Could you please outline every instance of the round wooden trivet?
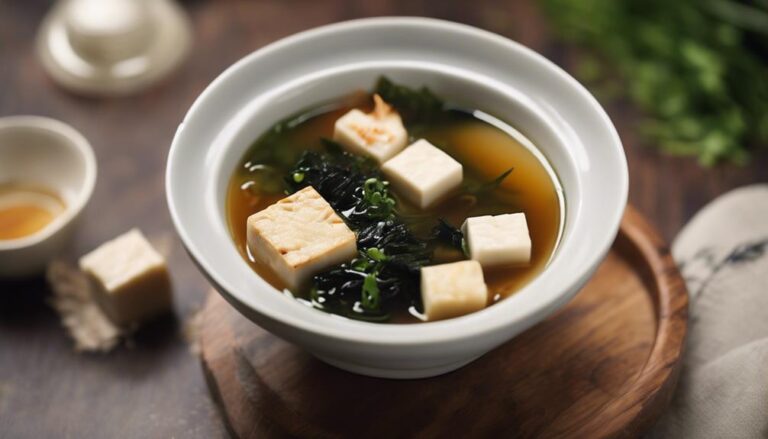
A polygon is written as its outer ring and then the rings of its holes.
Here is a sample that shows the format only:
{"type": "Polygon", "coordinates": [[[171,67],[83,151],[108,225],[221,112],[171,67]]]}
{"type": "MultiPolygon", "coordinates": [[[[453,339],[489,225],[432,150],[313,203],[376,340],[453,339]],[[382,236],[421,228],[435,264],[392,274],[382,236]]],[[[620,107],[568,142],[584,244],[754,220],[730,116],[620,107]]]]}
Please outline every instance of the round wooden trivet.
{"type": "Polygon", "coordinates": [[[218,295],[212,292],[204,309],[201,331],[202,362],[210,386],[231,432],[238,437],[483,437],[638,437],[667,406],[676,381],[686,332],[688,299],[686,289],[666,245],[634,209],[627,209],[618,238],[594,278],[563,310],[464,368],[436,378],[402,381],[362,377],[329,366],[261,329],[238,313],[218,295]]]}

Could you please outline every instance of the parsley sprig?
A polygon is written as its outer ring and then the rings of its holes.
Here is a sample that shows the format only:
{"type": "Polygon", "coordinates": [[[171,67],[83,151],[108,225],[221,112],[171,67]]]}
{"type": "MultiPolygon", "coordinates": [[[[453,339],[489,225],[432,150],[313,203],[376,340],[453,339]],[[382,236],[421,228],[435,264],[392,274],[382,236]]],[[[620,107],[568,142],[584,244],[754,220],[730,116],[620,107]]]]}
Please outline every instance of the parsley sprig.
{"type": "Polygon", "coordinates": [[[768,50],[768,5],[765,1],[731,0],[542,0],[543,5],[555,24],[555,28],[565,40],[593,49],[582,57],[576,73],[604,99],[627,96],[644,112],[644,118],[640,127],[648,142],[671,154],[699,157],[700,163],[708,166],[722,161],[745,163],[749,158],[751,146],[768,144],[768,69],[765,61],[768,50]]]}

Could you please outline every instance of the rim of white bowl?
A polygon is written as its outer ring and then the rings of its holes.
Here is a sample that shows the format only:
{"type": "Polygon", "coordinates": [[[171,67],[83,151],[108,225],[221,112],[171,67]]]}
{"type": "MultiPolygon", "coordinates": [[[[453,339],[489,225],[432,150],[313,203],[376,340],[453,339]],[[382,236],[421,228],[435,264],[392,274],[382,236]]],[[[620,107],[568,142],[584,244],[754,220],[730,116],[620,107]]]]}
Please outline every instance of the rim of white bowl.
{"type": "Polygon", "coordinates": [[[594,97],[575,79],[541,55],[518,43],[496,34],[467,25],[435,19],[414,17],[381,17],[354,20],[323,26],[298,33],[270,44],[244,57],[225,70],[205,89],[192,105],[178,129],[169,152],[166,176],[166,193],[172,220],[188,252],[210,281],[236,306],[251,309],[267,318],[302,331],[349,343],[388,345],[419,345],[456,342],[499,331],[523,320],[535,323],[550,311],[557,308],[571,299],[585,282],[607,253],[618,231],[628,193],[628,171],[621,141],[610,119],[594,97]],[[538,300],[521,310],[515,308],[524,292],[531,289],[549,268],[512,296],[481,311],[448,320],[415,324],[377,324],[346,319],[309,308],[295,300],[295,306],[290,313],[269,308],[270,300],[244,296],[227,280],[218,275],[205,255],[204,249],[191,236],[179,214],[174,183],[180,165],[179,156],[185,134],[184,125],[220,94],[220,88],[240,70],[271,54],[339,33],[387,28],[390,32],[399,27],[453,33],[456,38],[473,38],[491,46],[503,47],[554,75],[577,95],[594,115],[598,117],[610,140],[612,150],[621,168],[617,170],[618,181],[613,182],[621,208],[612,210],[607,219],[608,228],[594,241],[590,242],[591,252],[587,259],[580,262],[583,268],[567,282],[573,288],[562,291],[538,291],[538,300]],[[300,318],[300,308],[322,315],[309,321],[300,318]]]}
{"type": "MultiPolygon", "coordinates": [[[[48,239],[77,217],[87,204],[94,190],[97,176],[97,167],[94,152],[89,142],[81,133],[71,126],[59,120],[43,116],[27,115],[0,117],[0,131],[12,128],[22,128],[39,131],[45,131],[61,136],[65,145],[72,148],[79,156],[84,164],[85,176],[82,184],[76,194],[74,202],[66,204],[63,213],[55,218],[52,222],[36,233],[25,237],[9,240],[0,240],[0,251],[13,250],[29,247],[35,245],[48,239]]],[[[59,188],[49,188],[55,192],[59,188]]]]}

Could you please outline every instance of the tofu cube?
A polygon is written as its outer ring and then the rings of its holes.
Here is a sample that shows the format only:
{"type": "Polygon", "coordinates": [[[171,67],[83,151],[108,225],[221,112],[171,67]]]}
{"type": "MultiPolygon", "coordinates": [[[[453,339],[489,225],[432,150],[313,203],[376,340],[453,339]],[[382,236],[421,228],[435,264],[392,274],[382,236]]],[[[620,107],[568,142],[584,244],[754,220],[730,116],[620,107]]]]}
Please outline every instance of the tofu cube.
{"type": "Polygon", "coordinates": [[[104,244],[79,259],[79,267],[91,279],[93,297],[111,320],[118,325],[125,325],[146,320],[170,309],[172,301],[170,280],[165,260],[152,246],[138,229],[134,229],[104,244]]]}
{"type": "Polygon", "coordinates": [[[346,148],[349,152],[370,157],[382,163],[394,156],[404,148],[407,142],[407,134],[399,114],[383,101],[380,96],[374,95],[375,107],[372,113],[365,113],[357,109],[353,109],[337,120],[334,129],[334,140],[346,148]]]}
{"type": "Polygon", "coordinates": [[[463,168],[461,164],[450,156],[424,139],[421,139],[412,144],[399,154],[385,163],[382,168],[383,173],[400,194],[420,208],[426,208],[443,198],[461,184],[463,179],[463,168]]]}
{"type": "Polygon", "coordinates": [[[357,255],[356,236],[315,189],[309,186],[250,216],[247,220],[247,238],[248,248],[255,258],[269,266],[286,285],[290,289],[296,289],[303,285],[316,273],[334,265],[353,259],[357,255]]]}
{"type": "Polygon", "coordinates": [[[451,318],[480,310],[486,306],[488,298],[488,291],[484,279],[481,265],[475,261],[462,261],[446,264],[421,267],[421,294],[426,316],[429,321],[451,318]]]}
{"type": "Polygon", "coordinates": [[[504,265],[524,265],[530,262],[532,245],[524,212],[491,216],[484,216],[468,218],[462,227],[471,258],[479,262],[484,267],[504,265]]]}

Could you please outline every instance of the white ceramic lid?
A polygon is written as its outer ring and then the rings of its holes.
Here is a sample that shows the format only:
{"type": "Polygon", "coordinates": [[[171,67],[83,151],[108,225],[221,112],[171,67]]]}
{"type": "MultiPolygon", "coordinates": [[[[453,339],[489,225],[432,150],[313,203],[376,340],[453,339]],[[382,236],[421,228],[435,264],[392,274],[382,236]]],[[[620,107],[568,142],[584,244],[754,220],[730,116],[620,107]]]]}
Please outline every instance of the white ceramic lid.
{"type": "Polygon", "coordinates": [[[179,65],[189,51],[191,36],[190,25],[184,12],[170,0],[61,0],[51,10],[43,23],[38,36],[38,54],[43,65],[55,81],[66,88],[79,93],[97,95],[120,95],[139,91],[161,79],[179,65]]]}

